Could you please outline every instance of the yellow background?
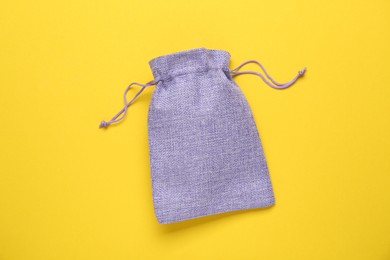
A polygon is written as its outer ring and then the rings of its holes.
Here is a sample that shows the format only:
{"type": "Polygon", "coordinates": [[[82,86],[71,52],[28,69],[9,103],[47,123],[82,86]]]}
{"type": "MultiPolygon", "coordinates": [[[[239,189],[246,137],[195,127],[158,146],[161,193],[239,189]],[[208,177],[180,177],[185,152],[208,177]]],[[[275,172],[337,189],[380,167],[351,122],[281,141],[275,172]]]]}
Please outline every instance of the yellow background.
{"type": "MultiPolygon", "coordinates": [[[[359,1],[286,1],[115,1],[48,1],[5,0],[1,2],[0,15],[0,109],[0,260],[23,259],[115,259],[300,259],[390,259],[390,77],[390,4],[389,0],[359,1]],[[153,78],[147,61],[157,56],[197,47],[224,49],[232,54],[231,68],[248,59],[258,59],[278,82],[288,81],[305,65],[309,70],[293,87],[281,91],[272,89],[253,75],[239,76],[236,80],[250,103],[263,143],[275,192],[276,205],[267,209],[257,209],[211,216],[168,225],[158,224],[153,211],[147,138],[147,112],[154,87],[147,88],[131,108],[125,120],[107,130],[97,129],[101,119],[108,120],[122,108],[122,92],[131,81],[146,82],[153,78]]],[[[135,87],[128,95],[133,96],[139,88],[135,87]]],[[[247,68],[259,69],[252,65],[247,68]]]]}

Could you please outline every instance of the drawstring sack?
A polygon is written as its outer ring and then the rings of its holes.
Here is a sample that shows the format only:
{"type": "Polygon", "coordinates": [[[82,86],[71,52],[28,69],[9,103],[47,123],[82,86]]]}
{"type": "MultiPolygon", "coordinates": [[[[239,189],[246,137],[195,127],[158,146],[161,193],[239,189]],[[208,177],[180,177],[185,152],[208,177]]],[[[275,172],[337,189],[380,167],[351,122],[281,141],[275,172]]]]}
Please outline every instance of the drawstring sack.
{"type": "Polygon", "coordinates": [[[155,80],[144,84],[133,82],[127,88],[124,95],[124,108],[109,121],[102,121],[99,127],[104,128],[119,121],[127,114],[128,108],[146,87],[155,85],[148,113],[148,138],[154,211],[159,223],[170,223],[208,215],[238,210],[267,207],[275,203],[273,190],[265,157],[258,131],[251,110],[245,97],[233,77],[244,74],[253,74],[262,78],[264,82],[273,88],[287,88],[305,73],[305,68],[297,73],[295,78],[286,83],[279,83],[272,79],[261,64],[255,60],[248,60],[233,70],[229,69],[230,55],[228,51],[197,48],[156,57],[149,62],[155,80]],[[258,72],[241,70],[247,63],[256,63],[264,72],[265,76],[258,72]],[[127,92],[134,85],[142,87],[129,102],[126,97],[127,92]]]}

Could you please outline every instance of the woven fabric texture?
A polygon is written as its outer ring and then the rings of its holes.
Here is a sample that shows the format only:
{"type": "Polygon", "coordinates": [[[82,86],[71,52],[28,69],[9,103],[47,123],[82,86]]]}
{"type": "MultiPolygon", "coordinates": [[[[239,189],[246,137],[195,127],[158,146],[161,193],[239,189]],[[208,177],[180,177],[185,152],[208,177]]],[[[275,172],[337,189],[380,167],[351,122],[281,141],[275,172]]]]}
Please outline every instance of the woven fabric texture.
{"type": "Polygon", "coordinates": [[[154,210],[159,223],[165,224],[208,215],[244,209],[266,207],[274,204],[274,195],[267,165],[258,130],[248,103],[241,90],[232,78],[229,72],[230,55],[228,51],[197,48],[157,57],[149,61],[154,78],[158,82],[153,93],[148,113],[148,137],[154,210]]]}

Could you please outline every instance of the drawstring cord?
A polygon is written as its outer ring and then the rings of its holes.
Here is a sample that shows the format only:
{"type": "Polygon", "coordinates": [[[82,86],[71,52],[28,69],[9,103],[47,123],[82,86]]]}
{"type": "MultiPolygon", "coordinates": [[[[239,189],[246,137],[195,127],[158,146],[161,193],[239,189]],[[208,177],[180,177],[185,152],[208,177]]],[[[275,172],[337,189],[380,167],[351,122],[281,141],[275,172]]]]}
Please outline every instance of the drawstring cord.
{"type": "Polygon", "coordinates": [[[284,83],[279,83],[274,80],[267,72],[262,64],[256,60],[249,60],[244,62],[240,65],[234,69],[230,70],[230,72],[233,77],[238,75],[247,74],[253,74],[258,76],[261,77],[266,84],[273,88],[280,89],[286,88],[290,86],[294,83],[295,83],[297,79],[305,73],[306,69],[307,68],[304,68],[298,72],[298,73],[293,79],[288,82],[284,83]],[[261,73],[254,71],[249,71],[251,70],[245,71],[239,71],[242,67],[250,63],[254,63],[260,66],[261,68],[264,72],[267,77],[271,82],[268,81],[261,73]]]}
{"type": "MultiPolygon", "coordinates": [[[[284,83],[279,83],[274,80],[267,72],[261,63],[256,60],[249,60],[244,62],[240,65],[234,69],[230,70],[232,77],[239,75],[246,74],[253,74],[258,76],[262,78],[264,82],[273,88],[281,89],[286,88],[290,86],[301,76],[306,72],[306,68],[304,68],[298,72],[298,73],[293,79],[288,82],[284,83]],[[250,63],[254,63],[260,66],[264,72],[267,77],[271,82],[268,81],[261,73],[254,71],[246,70],[248,71],[239,71],[242,67],[250,63]]],[[[155,85],[160,81],[151,81],[144,84],[133,82],[127,87],[124,93],[124,101],[125,105],[111,120],[107,121],[102,120],[98,128],[105,128],[114,123],[118,122],[124,118],[127,114],[128,108],[143,91],[147,87],[155,85]],[[134,96],[128,103],[126,96],[128,92],[132,85],[137,85],[142,87],[134,96]]]]}
{"type": "Polygon", "coordinates": [[[105,128],[109,126],[110,124],[118,122],[124,118],[127,112],[128,108],[142,92],[145,88],[150,86],[155,85],[159,82],[157,81],[153,81],[153,80],[145,84],[134,82],[131,83],[126,89],[124,93],[124,102],[125,104],[122,110],[121,110],[110,120],[106,122],[107,121],[102,120],[98,128],[105,128]],[[128,103],[127,98],[126,96],[132,85],[137,85],[142,87],[134,96],[128,103]],[[120,117],[118,116],[123,115],[120,117]]]}

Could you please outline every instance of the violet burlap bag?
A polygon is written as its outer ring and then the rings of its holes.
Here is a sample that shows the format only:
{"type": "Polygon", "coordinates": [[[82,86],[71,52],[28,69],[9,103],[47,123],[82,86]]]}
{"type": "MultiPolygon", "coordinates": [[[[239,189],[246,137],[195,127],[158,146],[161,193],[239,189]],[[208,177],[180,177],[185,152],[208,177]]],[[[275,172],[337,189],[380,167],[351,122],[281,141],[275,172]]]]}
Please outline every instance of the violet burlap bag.
{"type": "Polygon", "coordinates": [[[242,74],[254,74],[259,76],[270,86],[276,88],[285,88],[291,85],[304,73],[305,69],[301,70],[295,78],[289,82],[281,84],[271,78],[260,63],[254,60],[245,62],[235,69],[229,70],[230,55],[227,51],[196,48],[153,58],[149,63],[155,79],[147,84],[131,83],[125,92],[125,107],[108,122],[102,121],[100,127],[105,127],[122,119],[137,96],[148,86],[156,85],[149,108],[148,121],[148,134],[154,210],[159,223],[170,223],[202,216],[237,210],[266,207],[274,204],[274,195],[266,160],[257,128],[249,105],[241,90],[232,77],[242,74]],[[262,68],[268,80],[260,73],[253,71],[239,71],[246,63],[256,63],[262,68]],[[143,86],[131,101],[127,102],[126,93],[133,84],[143,86]]]}

